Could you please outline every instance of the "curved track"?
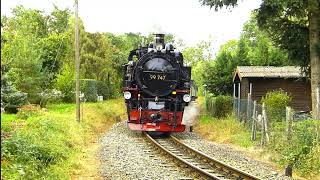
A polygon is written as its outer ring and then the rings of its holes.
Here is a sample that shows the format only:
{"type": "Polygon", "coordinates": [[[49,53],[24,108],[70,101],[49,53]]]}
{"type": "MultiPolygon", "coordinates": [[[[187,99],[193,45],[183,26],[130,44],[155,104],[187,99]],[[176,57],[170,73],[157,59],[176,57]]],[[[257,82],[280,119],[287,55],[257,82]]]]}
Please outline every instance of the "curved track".
{"type": "Polygon", "coordinates": [[[203,153],[183,143],[178,139],[172,135],[167,138],[161,138],[157,137],[155,138],[146,133],[145,135],[156,147],[172,157],[178,160],[182,163],[190,167],[199,173],[207,178],[212,179],[246,179],[259,180],[260,178],[254,176],[235,168],[230,166],[203,153]]]}

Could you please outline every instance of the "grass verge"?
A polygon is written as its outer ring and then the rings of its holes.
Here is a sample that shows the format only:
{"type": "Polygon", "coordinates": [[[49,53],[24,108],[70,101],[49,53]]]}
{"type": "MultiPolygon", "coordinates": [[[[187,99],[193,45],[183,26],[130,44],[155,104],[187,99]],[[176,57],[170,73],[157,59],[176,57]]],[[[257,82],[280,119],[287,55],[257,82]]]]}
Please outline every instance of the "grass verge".
{"type": "Polygon", "coordinates": [[[2,138],[1,145],[1,179],[52,179],[89,178],[87,177],[99,178],[98,173],[99,161],[96,156],[96,154],[99,148],[98,137],[115,123],[118,118],[125,115],[124,103],[122,99],[118,99],[95,103],[86,103],[82,106],[83,110],[83,117],[80,123],[76,122],[75,117],[75,104],[53,104],[48,106],[48,110],[35,109],[23,111],[16,115],[9,115],[3,114],[1,117],[1,134],[2,138]]]}
{"type": "Polygon", "coordinates": [[[206,137],[207,140],[218,142],[216,143],[233,144],[238,145],[238,146],[247,148],[253,146],[254,142],[250,141],[250,132],[246,130],[246,129],[242,124],[237,121],[231,116],[223,119],[219,119],[213,118],[207,115],[202,115],[201,117],[200,115],[200,120],[199,124],[195,127],[195,131],[199,133],[202,137],[206,137]]]}
{"type": "Polygon", "coordinates": [[[195,127],[195,132],[199,133],[204,138],[217,143],[229,144],[234,148],[255,159],[266,162],[274,167],[274,168],[279,169],[284,172],[284,169],[289,165],[293,166],[294,176],[301,176],[310,179],[320,179],[320,141],[319,137],[320,121],[312,120],[307,120],[298,122],[294,122],[292,129],[292,137],[290,141],[288,141],[287,136],[286,123],[284,122],[274,123],[269,125],[270,142],[265,146],[260,146],[260,133],[257,134],[257,141],[251,141],[250,138],[251,134],[250,129],[246,127],[232,116],[220,119],[209,116],[204,109],[204,99],[199,97],[199,101],[202,108],[201,111],[202,111],[199,122],[195,127]]]}

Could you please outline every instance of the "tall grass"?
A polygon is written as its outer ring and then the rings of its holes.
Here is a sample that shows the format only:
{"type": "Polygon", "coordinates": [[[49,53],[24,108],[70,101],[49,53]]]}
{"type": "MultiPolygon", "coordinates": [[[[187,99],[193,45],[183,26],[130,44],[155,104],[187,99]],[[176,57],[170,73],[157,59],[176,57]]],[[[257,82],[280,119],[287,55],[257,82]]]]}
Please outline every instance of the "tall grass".
{"type": "MultiPolygon", "coordinates": [[[[258,141],[251,141],[250,139],[251,131],[241,123],[232,115],[224,118],[213,118],[205,109],[205,100],[199,97],[202,108],[202,114],[199,122],[195,129],[202,137],[215,142],[231,144],[246,148],[252,147],[254,149],[262,149],[261,157],[263,153],[272,155],[271,156],[270,160],[277,163],[282,169],[289,165],[293,166],[293,171],[297,174],[312,179],[320,179],[320,140],[319,136],[320,126],[320,121],[314,120],[307,120],[293,123],[292,132],[292,137],[289,142],[287,138],[287,128],[285,122],[274,122],[270,123],[269,130],[270,142],[265,146],[260,146],[259,140],[261,135],[258,131],[257,137],[258,141]]],[[[274,116],[278,116],[280,114],[274,114],[274,116]]]]}
{"type": "Polygon", "coordinates": [[[79,164],[79,156],[84,148],[88,145],[88,141],[95,139],[103,132],[113,124],[118,116],[124,115],[124,109],[123,100],[111,100],[100,103],[86,103],[84,106],[84,116],[79,124],[75,119],[75,104],[60,104],[48,105],[48,112],[42,112],[29,116],[22,116],[26,119],[18,119],[10,116],[0,117],[7,120],[0,122],[5,128],[7,132],[1,131],[1,136],[4,133],[11,133],[3,139],[1,146],[1,178],[8,179],[69,179],[77,168],[81,168],[79,164]]]}
{"type": "Polygon", "coordinates": [[[242,147],[250,147],[254,145],[254,144],[255,143],[250,141],[250,134],[244,126],[232,116],[227,116],[229,117],[218,119],[207,115],[203,115],[200,117],[200,121],[199,123],[196,127],[196,131],[209,140],[214,141],[220,143],[227,143],[234,144],[238,145],[242,147]]]}

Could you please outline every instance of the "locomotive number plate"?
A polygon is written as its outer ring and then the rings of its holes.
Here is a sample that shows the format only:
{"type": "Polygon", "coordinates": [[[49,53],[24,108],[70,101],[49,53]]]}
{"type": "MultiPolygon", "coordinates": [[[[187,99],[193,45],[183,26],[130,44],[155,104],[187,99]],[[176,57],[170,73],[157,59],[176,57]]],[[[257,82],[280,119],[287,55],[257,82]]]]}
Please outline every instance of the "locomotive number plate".
{"type": "Polygon", "coordinates": [[[150,74],[150,76],[149,74],[150,80],[165,80],[166,79],[166,75],[161,75],[157,74],[159,75],[150,74]]]}

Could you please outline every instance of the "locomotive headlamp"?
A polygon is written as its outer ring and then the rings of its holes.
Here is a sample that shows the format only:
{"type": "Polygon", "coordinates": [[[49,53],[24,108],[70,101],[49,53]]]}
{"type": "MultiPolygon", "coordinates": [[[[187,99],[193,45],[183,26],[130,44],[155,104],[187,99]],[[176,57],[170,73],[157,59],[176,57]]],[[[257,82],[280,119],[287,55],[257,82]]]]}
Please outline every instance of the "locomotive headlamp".
{"type": "Polygon", "coordinates": [[[192,101],[191,100],[191,96],[189,94],[185,94],[183,97],[183,101],[188,102],[192,101]]]}
{"type": "Polygon", "coordinates": [[[124,94],[124,98],[128,100],[129,99],[131,98],[131,93],[129,91],[125,91],[124,94]]]}
{"type": "Polygon", "coordinates": [[[157,44],[156,46],[156,50],[159,51],[161,51],[163,49],[163,45],[161,44],[157,44]]]}

